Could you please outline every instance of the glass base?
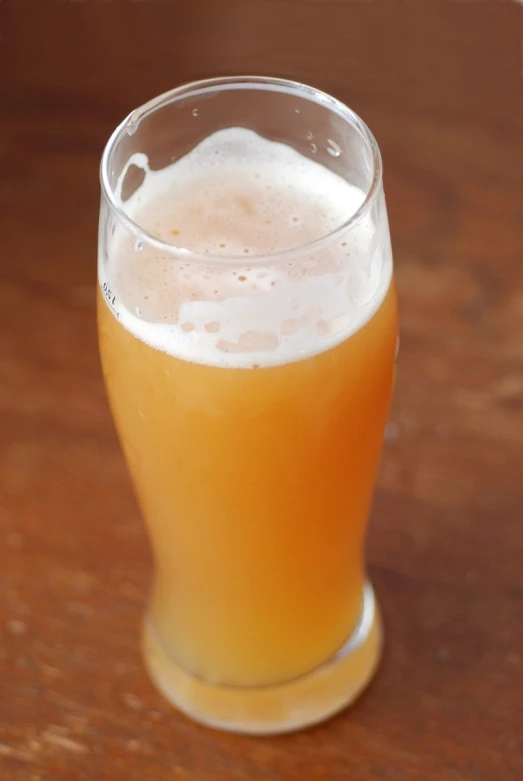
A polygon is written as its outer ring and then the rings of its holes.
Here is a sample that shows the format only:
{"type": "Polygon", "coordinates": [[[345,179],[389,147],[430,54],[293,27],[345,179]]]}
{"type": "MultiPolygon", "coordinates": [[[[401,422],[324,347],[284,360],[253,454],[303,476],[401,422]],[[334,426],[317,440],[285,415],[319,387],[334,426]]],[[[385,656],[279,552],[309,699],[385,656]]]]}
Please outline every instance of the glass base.
{"type": "Polygon", "coordinates": [[[261,687],[229,687],[207,683],[189,674],[175,663],[162,649],[151,622],[146,619],[143,636],[143,649],[146,666],[154,683],[167,700],[191,719],[213,728],[245,734],[279,734],[302,729],[325,720],[352,703],[369,683],[380,659],[382,644],[382,626],[372,587],[368,582],[364,588],[363,608],[358,626],[344,645],[330,660],[306,675],[287,683],[261,687]]]}

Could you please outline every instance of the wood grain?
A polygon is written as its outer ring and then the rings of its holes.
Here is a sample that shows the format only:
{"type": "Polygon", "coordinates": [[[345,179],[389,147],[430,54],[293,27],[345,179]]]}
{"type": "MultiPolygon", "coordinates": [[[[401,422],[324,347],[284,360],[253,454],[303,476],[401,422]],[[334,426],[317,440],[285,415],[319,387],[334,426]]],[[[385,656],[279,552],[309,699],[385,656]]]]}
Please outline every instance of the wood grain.
{"type": "Polygon", "coordinates": [[[523,479],[523,231],[521,157],[521,4],[505,0],[427,2],[342,0],[191,0],[3,0],[0,4],[0,238],[0,779],[8,781],[172,781],[295,781],[520,781],[523,776],[523,479]],[[112,127],[136,104],[182,81],[206,75],[257,71],[303,79],[333,92],[362,114],[376,133],[383,154],[401,308],[400,368],[367,551],[387,622],[387,654],[374,684],[356,706],[324,726],[290,737],[260,740],[218,734],[191,724],[167,706],[148,682],[139,657],[138,630],[151,570],[150,554],[106,405],[97,356],[94,311],[98,158],[112,127]]]}

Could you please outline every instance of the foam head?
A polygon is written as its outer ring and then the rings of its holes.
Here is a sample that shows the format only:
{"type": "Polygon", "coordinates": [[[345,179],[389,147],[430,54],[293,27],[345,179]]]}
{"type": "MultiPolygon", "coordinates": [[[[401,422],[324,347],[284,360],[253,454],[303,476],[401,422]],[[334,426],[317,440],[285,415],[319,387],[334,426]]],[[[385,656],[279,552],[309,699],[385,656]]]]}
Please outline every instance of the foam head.
{"type": "Polygon", "coordinates": [[[392,263],[387,231],[379,232],[369,212],[346,232],[314,249],[307,246],[343,225],[364,201],[364,193],[331,171],[288,146],[265,139],[250,130],[229,127],[208,137],[187,155],[161,171],[150,171],[144,155],[134,155],[120,176],[120,191],[128,166],[137,165],[145,170],[143,182],[122,206],[135,223],[165,242],[186,248],[202,257],[197,261],[162,252],[118,226],[108,248],[107,258],[100,261],[100,281],[111,285],[120,322],[138,338],[178,358],[218,366],[245,368],[291,362],[328,349],[360,329],[378,308],[390,284],[392,263]]]}

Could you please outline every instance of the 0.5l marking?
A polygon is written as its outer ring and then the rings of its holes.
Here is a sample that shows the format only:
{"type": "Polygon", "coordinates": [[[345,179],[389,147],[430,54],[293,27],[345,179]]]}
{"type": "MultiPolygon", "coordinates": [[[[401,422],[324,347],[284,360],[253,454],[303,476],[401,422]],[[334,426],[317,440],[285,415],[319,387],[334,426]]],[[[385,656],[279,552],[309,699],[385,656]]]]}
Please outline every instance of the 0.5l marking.
{"type": "Polygon", "coordinates": [[[103,282],[102,289],[106,299],[109,305],[118,319],[119,314],[116,308],[116,296],[112,292],[110,288],[107,283],[108,282],[103,282]]]}

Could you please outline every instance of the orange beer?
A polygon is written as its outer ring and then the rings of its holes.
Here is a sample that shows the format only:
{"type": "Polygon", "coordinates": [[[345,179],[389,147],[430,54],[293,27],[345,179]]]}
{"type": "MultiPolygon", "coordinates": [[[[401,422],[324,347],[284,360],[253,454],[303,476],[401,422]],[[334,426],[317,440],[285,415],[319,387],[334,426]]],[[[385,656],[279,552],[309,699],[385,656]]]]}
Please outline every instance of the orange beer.
{"type": "MultiPolygon", "coordinates": [[[[168,256],[157,246],[116,227],[107,243],[106,262],[101,265],[98,310],[100,351],[110,405],[154,551],[155,573],[145,633],[145,651],[152,674],[168,697],[198,719],[228,727],[222,698],[239,691],[247,731],[271,731],[260,725],[268,711],[257,692],[275,692],[318,671],[341,650],[361,621],[365,583],[364,536],[392,390],[397,317],[388,240],[376,243],[372,213],[322,247],[316,243],[360,207],[366,195],[332,172],[288,147],[237,127],[212,134],[182,158],[159,172],[145,168],[145,180],[124,206],[129,217],[160,242],[182,244],[199,257],[168,256]]],[[[331,678],[330,686],[359,689],[358,676],[368,677],[379,653],[378,618],[373,617],[374,642],[362,646],[358,663],[331,678]]],[[[269,712],[282,729],[301,724],[284,724],[273,701],[269,712]]],[[[315,697],[321,706],[322,694],[315,678],[315,697]]]]}

